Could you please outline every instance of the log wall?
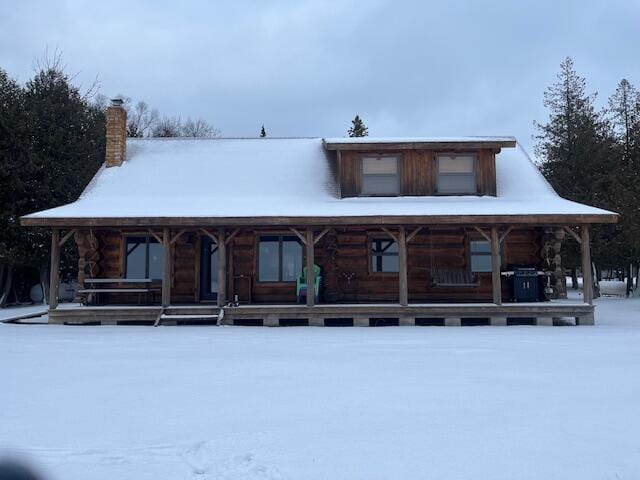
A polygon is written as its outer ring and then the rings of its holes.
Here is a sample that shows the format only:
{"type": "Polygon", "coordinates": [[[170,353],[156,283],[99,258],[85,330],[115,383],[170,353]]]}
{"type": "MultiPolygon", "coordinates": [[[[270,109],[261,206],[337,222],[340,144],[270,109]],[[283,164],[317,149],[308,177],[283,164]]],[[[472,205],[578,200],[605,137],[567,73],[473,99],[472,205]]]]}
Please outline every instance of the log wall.
{"type": "MultiPolygon", "coordinates": [[[[321,302],[335,303],[398,302],[398,273],[370,273],[369,244],[370,237],[386,237],[380,229],[352,228],[338,228],[330,231],[316,244],[315,261],[322,269],[323,280],[321,302]]],[[[411,240],[408,246],[408,286],[410,302],[461,302],[492,301],[491,273],[478,273],[478,286],[445,287],[433,285],[431,269],[468,269],[468,241],[472,238],[482,239],[473,228],[451,228],[425,229],[411,240]]],[[[291,235],[287,230],[243,229],[228,244],[228,298],[233,299],[236,294],[242,303],[295,303],[295,283],[257,283],[257,251],[259,234],[279,233],[291,235]]],[[[172,246],[173,264],[171,298],[172,303],[190,303],[199,301],[200,253],[201,234],[194,231],[184,233],[172,246]]],[[[533,228],[511,230],[503,244],[503,268],[513,265],[534,265],[542,268],[542,230],[533,228]]],[[[124,239],[127,234],[144,236],[145,232],[124,230],[94,231],[97,241],[99,277],[120,279],[124,274],[124,239]]],[[[509,298],[509,282],[503,279],[503,296],[509,298]]]]}

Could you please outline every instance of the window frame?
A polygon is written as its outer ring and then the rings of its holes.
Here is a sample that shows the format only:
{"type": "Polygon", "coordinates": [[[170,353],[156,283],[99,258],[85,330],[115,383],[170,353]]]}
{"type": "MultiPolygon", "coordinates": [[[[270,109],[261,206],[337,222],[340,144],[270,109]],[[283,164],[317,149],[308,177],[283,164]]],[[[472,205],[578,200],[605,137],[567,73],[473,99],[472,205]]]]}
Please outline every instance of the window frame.
{"type": "Polygon", "coordinates": [[[396,197],[402,195],[402,175],[403,153],[389,153],[367,152],[359,154],[360,172],[359,192],[357,196],[364,197],[396,197]],[[367,193],[363,191],[365,175],[372,176],[376,176],[376,174],[364,174],[365,164],[365,158],[390,158],[396,158],[397,189],[395,193],[367,193]]]}
{"type": "MultiPolygon", "coordinates": [[[[477,234],[473,233],[469,233],[466,235],[465,246],[465,253],[467,270],[471,273],[475,275],[491,275],[493,270],[489,270],[485,272],[474,272],[471,268],[471,259],[472,255],[471,248],[471,241],[480,241],[488,243],[491,250],[491,243],[485,238],[477,234]]],[[[505,239],[500,246],[500,265],[501,269],[506,263],[507,255],[507,243],[505,239]]],[[[491,251],[487,254],[491,259],[491,251]]]]}
{"type": "Polygon", "coordinates": [[[144,280],[159,281],[163,280],[164,274],[164,262],[161,262],[162,273],[160,278],[151,278],[149,270],[150,270],[149,247],[151,243],[156,244],[163,248],[165,247],[163,243],[158,241],[153,235],[142,233],[138,234],[134,233],[123,235],[123,252],[122,257],[123,267],[122,265],[123,278],[127,280],[128,269],[127,262],[129,254],[134,251],[128,252],[128,244],[130,239],[140,239],[144,238],[147,240],[144,242],[145,250],[145,276],[139,279],[144,280]]]}
{"type": "Polygon", "coordinates": [[[433,195],[438,196],[480,196],[480,187],[478,175],[479,169],[479,154],[476,152],[448,152],[445,151],[441,152],[435,152],[434,157],[434,172],[433,195]],[[473,169],[472,173],[475,185],[475,191],[472,193],[439,192],[439,187],[440,169],[439,171],[440,157],[472,157],[473,161],[472,163],[473,169]]]}
{"type": "Polygon", "coordinates": [[[393,238],[387,235],[370,235],[368,238],[368,249],[367,253],[368,263],[368,270],[370,275],[381,276],[395,276],[399,275],[399,245],[397,252],[381,252],[375,255],[380,257],[387,256],[393,256],[398,257],[398,271],[374,271],[373,258],[374,254],[373,249],[373,244],[377,241],[389,241],[393,244],[398,244],[393,238]]]}
{"type": "Polygon", "coordinates": [[[299,244],[301,248],[301,270],[300,274],[302,274],[302,269],[305,265],[305,250],[301,241],[295,235],[283,233],[277,233],[267,233],[259,234],[256,246],[256,253],[255,257],[256,265],[256,279],[258,284],[284,284],[288,285],[296,283],[297,279],[291,280],[283,280],[283,266],[282,262],[283,258],[283,243],[284,239],[288,240],[293,240],[299,244]],[[260,244],[264,238],[278,238],[278,280],[260,280],[260,244]]]}

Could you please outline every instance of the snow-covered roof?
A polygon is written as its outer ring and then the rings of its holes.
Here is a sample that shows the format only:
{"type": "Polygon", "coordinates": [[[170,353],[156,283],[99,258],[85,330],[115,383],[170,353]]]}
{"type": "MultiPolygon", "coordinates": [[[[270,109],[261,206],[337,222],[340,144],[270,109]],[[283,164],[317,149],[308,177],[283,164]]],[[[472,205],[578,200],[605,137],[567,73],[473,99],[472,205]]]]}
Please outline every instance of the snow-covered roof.
{"type": "Polygon", "coordinates": [[[119,167],[102,167],[76,202],[23,217],[25,224],[53,224],[55,219],[182,218],[309,217],[454,216],[502,216],[547,215],[596,216],[603,221],[611,221],[613,213],[563,199],[556,194],[521,147],[503,149],[496,157],[497,181],[497,196],[426,196],[339,198],[332,162],[334,153],[325,151],[322,138],[254,138],[250,139],[128,139],[127,144],[127,160],[119,167]]]}

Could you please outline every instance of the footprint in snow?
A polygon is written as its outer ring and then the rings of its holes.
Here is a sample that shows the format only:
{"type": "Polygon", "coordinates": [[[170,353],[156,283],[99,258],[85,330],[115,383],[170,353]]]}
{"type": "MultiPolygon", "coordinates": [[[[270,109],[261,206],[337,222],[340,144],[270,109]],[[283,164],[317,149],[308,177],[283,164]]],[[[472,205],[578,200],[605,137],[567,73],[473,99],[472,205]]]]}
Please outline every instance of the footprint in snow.
{"type": "Polygon", "coordinates": [[[255,454],[251,452],[235,455],[225,454],[211,442],[199,442],[186,451],[183,457],[190,468],[195,480],[283,480],[282,476],[276,467],[263,462],[257,459],[255,454]]]}

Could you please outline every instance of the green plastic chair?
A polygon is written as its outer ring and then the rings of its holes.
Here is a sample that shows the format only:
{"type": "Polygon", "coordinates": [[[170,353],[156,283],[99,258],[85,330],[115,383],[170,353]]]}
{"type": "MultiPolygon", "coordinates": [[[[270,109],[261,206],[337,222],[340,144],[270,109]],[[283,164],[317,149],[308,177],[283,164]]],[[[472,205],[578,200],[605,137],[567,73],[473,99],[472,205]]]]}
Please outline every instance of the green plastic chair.
{"type": "MultiPolygon", "coordinates": [[[[300,302],[303,293],[306,295],[308,291],[307,284],[307,268],[306,265],[303,269],[302,275],[298,277],[296,284],[296,293],[298,301],[300,302]]],[[[318,265],[314,264],[313,270],[314,282],[314,297],[316,302],[318,301],[320,284],[322,278],[320,274],[321,273],[321,269],[318,265]]]]}

